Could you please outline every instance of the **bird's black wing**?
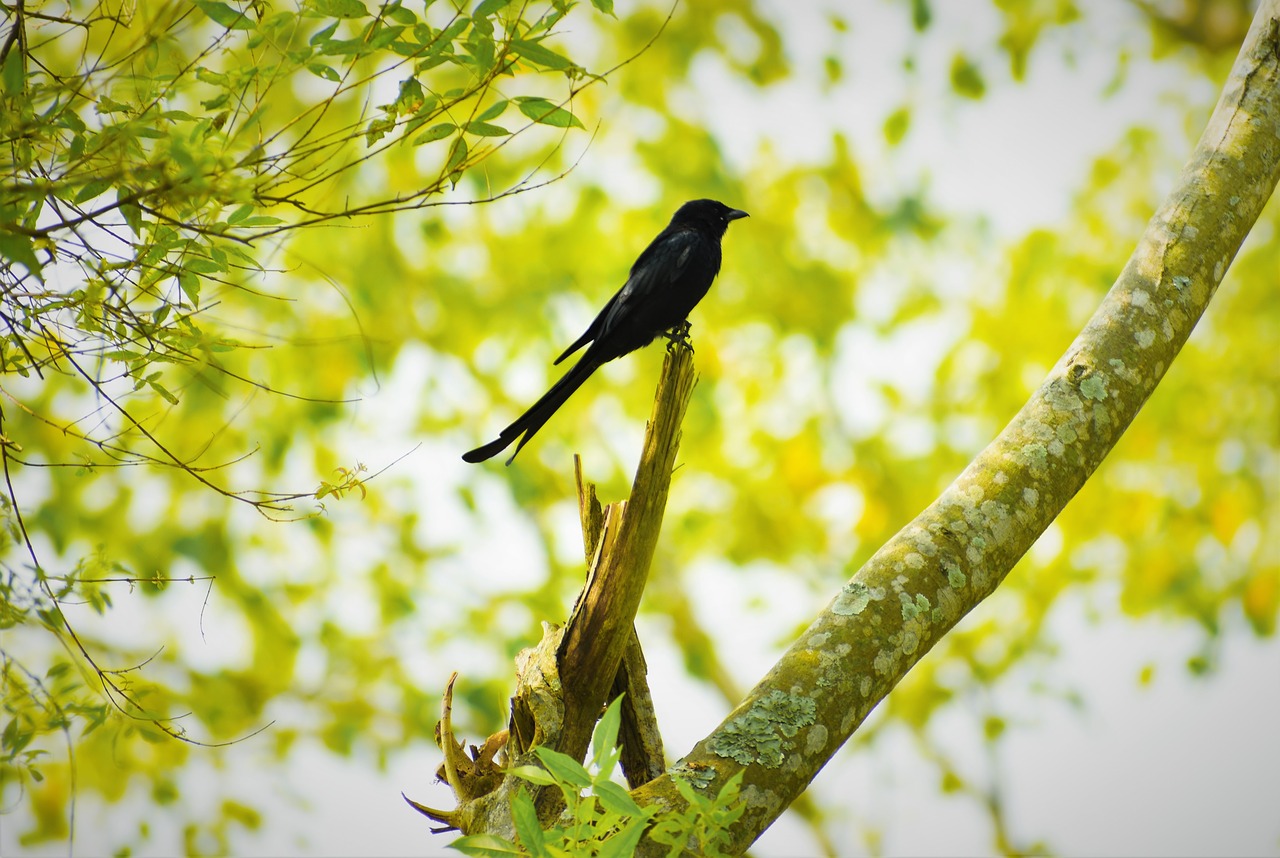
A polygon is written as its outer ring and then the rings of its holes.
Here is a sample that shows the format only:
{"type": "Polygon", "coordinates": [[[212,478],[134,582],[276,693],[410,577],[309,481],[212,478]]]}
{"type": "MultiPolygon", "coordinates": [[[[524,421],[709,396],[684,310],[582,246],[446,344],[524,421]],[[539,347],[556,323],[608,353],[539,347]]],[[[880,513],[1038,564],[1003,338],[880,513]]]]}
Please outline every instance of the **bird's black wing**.
{"type": "Polygon", "coordinates": [[[611,298],[580,337],[563,352],[553,363],[559,364],[583,346],[597,339],[606,319],[615,303],[619,301],[630,282],[630,278],[622,289],[611,298]]]}
{"type": "Polygon", "coordinates": [[[667,227],[645,250],[632,267],[628,280],[606,304],[581,336],[556,359],[556,365],[593,340],[602,350],[601,361],[607,361],[647,344],[659,333],[672,325],[663,325],[660,329],[645,330],[647,321],[663,308],[653,305],[663,300],[663,295],[687,268],[702,240],[694,230],[667,227]]]}

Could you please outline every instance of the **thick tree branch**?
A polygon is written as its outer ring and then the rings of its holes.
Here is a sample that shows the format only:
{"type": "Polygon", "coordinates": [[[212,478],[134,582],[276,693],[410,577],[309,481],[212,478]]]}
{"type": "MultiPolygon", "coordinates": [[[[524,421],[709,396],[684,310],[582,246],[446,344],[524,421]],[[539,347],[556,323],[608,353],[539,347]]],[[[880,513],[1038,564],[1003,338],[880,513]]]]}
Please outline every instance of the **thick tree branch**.
{"type": "Polygon", "coordinates": [[[680,429],[695,379],[690,351],[678,348],[668,352],[629,502],[613,505],[614,514],[622,514],[616,542],[609,541],[609,523],[615,516],[606,517],[603,534],[586,586],[568,622],[559,652],[559,669],[564,692],[565,722],[558,750],[581,760],[585,755],[591,733],[609,694],[629,643],[634,637],[634,622],[661,526],[680,437],[680,429]]]}
{"type": "MultiPolygon", "coordinates": [[[[742,770],[746,811],[733,829],[734,851],[744,851],[803,790],[876,705],[955,623],[991,593],[1110,452],[1183,346],[1280,178],[1280,0],[1264,0],[1205,132],[1173,192],[1152,219],[1127,265],[1091,320],[1018,415],[935,502],[880,549],[839,593],[747,698],[671,772],[632,793],[642,805],[684,806],[671,777],[698,771],[700,788],[714,795],[732,775],[742,770]]],[[[645,842],[641,854],[665,854],[653,843],[645,842]]]]}

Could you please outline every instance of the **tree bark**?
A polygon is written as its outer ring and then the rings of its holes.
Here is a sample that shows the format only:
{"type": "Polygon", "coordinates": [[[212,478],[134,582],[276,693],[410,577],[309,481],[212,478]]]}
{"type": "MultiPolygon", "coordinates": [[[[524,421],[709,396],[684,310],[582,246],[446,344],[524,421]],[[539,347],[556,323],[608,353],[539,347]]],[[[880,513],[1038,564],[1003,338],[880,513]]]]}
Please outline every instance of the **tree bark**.
{"type": "MultiPolygon", "coordinates": [[[[744,851],[805,788],[878,703],[951,627],[989,595],[1076,493],[1118,441],[1182,348],[1276,185],[1280,169],[1280,0],[1263,1],[1203,136],[1172,193],[1150,221],[1134,253],[1093,317],[1021,411],[938,499],[880,549],[835,596],[826,608],[741,704],[668,773],[632,792],[640,805],[685,806],[672,778],[696,771],[698,789],[714,796],[730,776],[742,771],[746,811],[732,829],[734,852],[744,851]]],[[[645,840],[639,855],[665,854],[665,849],[645,840]]]]}
{"type": "MultiPolygon", "coordinates": [[[[608,695],[607,703],[621,696],[621,723],[618,741],[621,751],[620,763],[629,786],[635,788],[660,776],[666,768],[664,751],[647,679],[647,665],[637,633],[633,624],[623,656],[622,662],[608,695]]],[[[586,562],[589,569],[597,563],[606,519],[619,504],[611,504],[608,512],[601,507],[594,484],[583,480],[580,457],[575,456],[575,475],[586,562]]]]}

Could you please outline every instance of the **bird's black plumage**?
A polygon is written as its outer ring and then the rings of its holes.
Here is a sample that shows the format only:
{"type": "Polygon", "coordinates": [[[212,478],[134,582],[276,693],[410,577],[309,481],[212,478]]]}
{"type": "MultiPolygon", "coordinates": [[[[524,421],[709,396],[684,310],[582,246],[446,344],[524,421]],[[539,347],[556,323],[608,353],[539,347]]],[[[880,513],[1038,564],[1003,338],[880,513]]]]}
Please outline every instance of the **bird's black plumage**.
{"type": "Polygon", "coordinates": [[[500,433],[497,439],[463,455],[466,462],[480,462],[495,456],[519,438],[519,443],[507,464],[556,411],[600,365],[649,344],[659,335],[680,327],[682,336],[689,312],[705,296],[721,266],[721,240],[730,222],[748,214],[710,199],[689,201],[679,208],[668,225],[637,258],[623,287],[612,297],[582,335],[557,358],[556,365],[585,346],[585,351],[571,369],[522,415],[500,433]]]}

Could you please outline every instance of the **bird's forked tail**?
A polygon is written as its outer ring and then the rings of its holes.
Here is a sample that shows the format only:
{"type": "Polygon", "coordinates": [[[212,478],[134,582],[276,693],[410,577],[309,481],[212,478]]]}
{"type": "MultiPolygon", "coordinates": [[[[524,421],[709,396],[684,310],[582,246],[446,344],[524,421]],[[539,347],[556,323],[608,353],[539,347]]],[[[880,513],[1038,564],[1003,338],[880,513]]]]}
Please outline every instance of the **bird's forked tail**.
{"type": "Polygon", "coordinates": [[[487,460],[501,452],[519,437],[519,443],[505,465],[510,465],[519,451],[581,385],[587,380],[600,364],[594,355],[589,351],[538,400],[527,410],[500,433],[496,440],[463,454],[462,459],[467,462],[475,463],[487,460]]]}

